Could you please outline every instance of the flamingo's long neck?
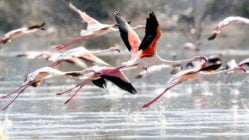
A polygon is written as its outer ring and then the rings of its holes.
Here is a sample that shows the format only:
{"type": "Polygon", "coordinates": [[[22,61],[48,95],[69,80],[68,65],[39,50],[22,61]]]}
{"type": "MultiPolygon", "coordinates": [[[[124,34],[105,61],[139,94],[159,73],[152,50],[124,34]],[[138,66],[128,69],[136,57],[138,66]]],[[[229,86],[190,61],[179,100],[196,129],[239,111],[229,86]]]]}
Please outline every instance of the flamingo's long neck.
{"type": "Polygon", "coordinates": [[[173,66],[182,65],[180,64],[191,62],[193,59],[192,58],[188,59],[180,60],[172,61],[174,60],[170,61],[172,60],[167,60],[162,58],[158,55],[156,55],[157,59],[157,64],[163,64],[161,63],[173,66]]]}
{"type": "Polygon", "coordinates": [[[99,50],[91,51],[91,53],[96,54],[101,54],[102,53],[114,51],[114,49],[113,51],[110,47],[109,49],[99,50]]]}

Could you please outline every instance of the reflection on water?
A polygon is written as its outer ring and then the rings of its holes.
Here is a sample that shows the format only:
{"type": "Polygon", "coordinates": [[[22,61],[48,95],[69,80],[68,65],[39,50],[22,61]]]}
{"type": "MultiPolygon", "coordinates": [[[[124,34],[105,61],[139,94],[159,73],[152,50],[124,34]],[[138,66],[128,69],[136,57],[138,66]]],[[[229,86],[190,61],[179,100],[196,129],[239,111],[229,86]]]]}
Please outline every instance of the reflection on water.
{"type": "MultiPolygon", "coordinates": [[[[249,112],[248,108],[249,104],[248,86],[248,79],[243,75],[234,75],[229,78],[224,75],[203,79],[202,82],[197,81],[184,83],[175,87],[162,98],[148,109],[141,109],[142,105],[153,98],[162,91],[167,85],[165,84],[169,77],[168,70],[163,71],[149,78],[141,80],[132,78],[137,74],[136,69],[126,74],[134,83],[138,91],[138,95],[132,95],[122,91],[114,86],[109,85],[109,89],[103,90],[90,85],[85,86],[75,98],[67,105],[62,104],[70,95],[58,96],[54,95],[58,92],[71,87],[80,80],[70,79],[60,80],[55,78],[46,80],[41,86],[36,88],[30,87],[26,91],[7,111],[0,111],[0,140],[2,132],[4,137],[12,140],[31,139],[67,140],[104,139],[174,139],[232,139],[240,140],[249,139],[249,112]],[[7,121],[10,125],[3,125],[7,121]]],[[[1,95],[6,93],[19,86],[24,78],[24,74],[29,72],[46,65],[46,61],[39,60],[39,63],[34,62],[28,62],[24,59],[19,59],[17,64],[16,58],[12,57],[0,56],[1,58],[6,59],[0,65],[3,69],[1,74],[0,91],[1,95]]],[[[7,103],[11,98],[7,99],[1,99],[0,103],[1,107],[7,103]]]]}

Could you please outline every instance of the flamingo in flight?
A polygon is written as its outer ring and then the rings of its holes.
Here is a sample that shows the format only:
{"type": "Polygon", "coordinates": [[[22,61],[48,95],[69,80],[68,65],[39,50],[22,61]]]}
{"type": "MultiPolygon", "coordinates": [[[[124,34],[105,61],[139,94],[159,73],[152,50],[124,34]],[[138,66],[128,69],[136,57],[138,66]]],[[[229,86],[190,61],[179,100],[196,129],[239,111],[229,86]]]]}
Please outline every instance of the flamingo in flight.
{"type": "Polygon", "coordinates": [[[163,59],[157,54],[156,53],[157,47],[161,33],[159,24],[155,15],[153,12],[149,13],[149,17],[147,19],[146,24],[145,35],[142,41],[141,42],[137,34],[133,30],[127,22],[122,18],[118,12],[116,12],[115,15],[116,19],[119,29],[121,37],[124,43],[128,49],[131,53],[132,57],[131,58],[128,62],[124,62],[123,65],[127,65],[127,66],[136,64],[139,67],[145,68],[153,64],[165,64],[173,66],[179,66],[184,63],[206,59],[202,56],[196,56],[190,59],[174,61],[163,59]]]}
{"type": "Polygon", "coordinates": [[[103,52],[108,52],[112,51],[113,52],[115,51],[120,52],[119,48],[115,47],[110,47],[109,49],[94,51],[91,52],[84,47],[82,46],[72,49],[69,50],[54,58],[55,63],[51,64],[50,66],[54,67],[55,66],[61,63],[61,62],[69,60],[75,63],[84,68],[88,67],[87,66],[86,64],[79,59],[81,59],[85,60],[102,65],[109,66],[109,64],[93,54],[105,53],[103,52]]]}
{"type": "Polygon", "coordinates": [[[35,32],[41,30],[45,30],[44,25],[45,27],[45,23],[43,23],[39,25],[35,25],[28,27],[24,27],[17,29],[11,31],[6,33],[2,39],[0,41],[1,44],[5,44],[11,42],[12,39],[17,38],[25,34],[27,34],[35,32]]]}
{"type": "Polygon", "coordinates": [[[38,69],[31,73],[27,76],[24,82],[20,87],[15,90],[11,92],[6,95],[5,95],[0,98],[6,98],[15,93],[19,93],[14,97],[14,99],[10,101],[7,105],[2,108],[2,110],[6,110],[25,90],[27,88],[30,86],[36,87],[39,86],[42,80],[57,76],[69,76],[71,77],[80,76],[83,74],[80,72],[75,71],[67,72],[63,72],[59,70],[49,67],[43,67],[39,69],[38,69]]]}
{"type": "MultiPolygon", "coordinates": [[[[208,58],[207,56],[207,61],[201,70],[202,71],[212,71],[216,70],[221,67],[222,63],[222,62],[219,56],[209,56],[208,58]]],[[[169,65],[161,64],[159,65],[155,65],[151,66],[146,70],[139,73],[136,77],[137,78],[143,78],[153,74],[153,73],[161,71],[162,69],[166,69],[171,67],[169,65]]],[[[182,70],[180,69],[181,70],[175,69],[174,68],[171,72],[171,74],[175,74],[179,72],[180,71],[182,70]]],[[[191,63],[186,63],[187,67],[189,66],[194,67],[194,63],[197,63],[195,62],[189,62],[191,63]]],[[[249,60],[248,58],[248,62],[249,64],[249,60]]]]}
{"type": "Polygon", "coordinates": [[[235,16],[231,16],[229,17],[228,17],[224,19],[220,22],[218,24],[212,32],[212,35],[207,39],[210,40],[214,40],[218,34],[219,35],[221,33],[223,28],[227,26],[232,24],[239,23],[249,24],[249,19],[243,17],[235,16]]]}
{"type": "Polygon", "coordinates": [[[245,68],[244,68],[240,66],[229,69],[224,70],[210,71],[202,71],[202,69],[204,69],[207,61],[203,62],[197,66],[195,68],[182,71],[173,76],[170,80],[169,78],[168,84],[171,85],[168,87],[161,93],[155,98],[142,106],[142,108],[146,108],[153,104],[155,102],[169,90],[175,86],[181,84],[183,82],[191,80],[194,80],[200,77],[209,76],[213,76],[218,74],[227,73],[237,73],[246,72],[245,68]]]}
{"type": "Polygon", "coordinates": [[[111,82],[123,90],[124,90],[132,94],[134,94],[137,92],[136,90],[129,80],[124,74],[122,71],[122,68],[124,67],[117,67],[97,66],[93,66],[88,68],[81,72],[85,74],[83,75],[88,75],[86,79],[82,82],[71,88],[65,91],[56,94],[58,95],[62,95],[75,89],[77,89],[76,90],[72,96],[67,100],[65,102],[66,105],[79,91],[83,86],[91,82],[95,85],[101,88],[105,88],[106,86],[106,80],[111,82]]]}
{"type": "MultiPolygon", "coordinates": [[[[118,31],[117,26],[117,24],[104,24],[95,19],[87,14],[87,13],[82,11],[77,8],[71,3],[69,3],[69,7],[70,9],[81,17],[81,19],[87,23],[87,25],[86,29],[81,30],[80,34],[81,36],[71,40],[61,45],[58,45],[54,48],[58,50],[59,50],[69,46],[82,40],[93,36],[97,36],[104,35],[110,32],[116,32],[118,31]]],[[[135,29],[143,29],[146,27],[143,25],[138,25],[131,28],[135,29]]]]}

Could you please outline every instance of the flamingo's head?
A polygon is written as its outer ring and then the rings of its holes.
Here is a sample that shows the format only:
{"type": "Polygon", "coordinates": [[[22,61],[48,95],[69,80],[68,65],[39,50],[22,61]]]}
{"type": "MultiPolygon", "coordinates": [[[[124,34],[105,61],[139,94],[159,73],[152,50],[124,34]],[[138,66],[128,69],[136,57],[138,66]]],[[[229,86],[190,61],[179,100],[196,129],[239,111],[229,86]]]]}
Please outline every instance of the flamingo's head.
{"type": "Polygon", "coordinates": [[[196,56],[193,58],[193,62],[194,61],[207,62],[209,60],[204,56],[196,56]]]}
{"type": "Polygon", "coordinates": [[[33,87],[38,87],[41,83],[41,81],[39,80],[31,80],[33,81],[29,81],[28,84],[29,85],[33,87]]]}
{"type": "Polygon", "coordinates": [[[239,73],[242,72],[242,73],[246,72],[246,70],[243,66],[239,66],[235,68],[235,72],[239,73]]]}
{"type": "Polygon", "coordinates": [[[5,44],[11,41],[10,39],[4,39],[0,40],[1,45],[2,44],[5,44]]]}

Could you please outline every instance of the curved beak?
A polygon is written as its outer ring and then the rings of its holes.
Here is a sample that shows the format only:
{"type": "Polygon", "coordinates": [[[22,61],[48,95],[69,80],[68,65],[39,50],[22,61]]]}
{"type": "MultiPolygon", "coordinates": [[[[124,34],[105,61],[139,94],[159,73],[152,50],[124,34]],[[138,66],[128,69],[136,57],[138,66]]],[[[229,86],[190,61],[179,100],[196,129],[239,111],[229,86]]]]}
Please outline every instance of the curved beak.
{"type": "Polygon", "coordinates": [[[240,66],[239,65],[239,70],[245,72],[246,72],[246,69],[244,67],[240,66]]]}
{"type": "Polygon", "coordinates": [[[200,61],[208,62],[208,59],[204,56],[200,56],[200,61]]]}

